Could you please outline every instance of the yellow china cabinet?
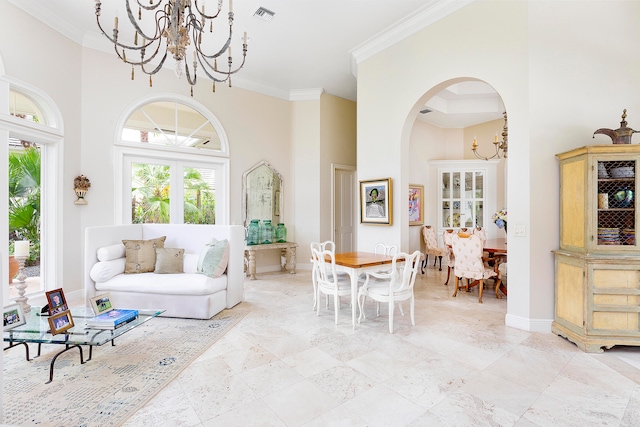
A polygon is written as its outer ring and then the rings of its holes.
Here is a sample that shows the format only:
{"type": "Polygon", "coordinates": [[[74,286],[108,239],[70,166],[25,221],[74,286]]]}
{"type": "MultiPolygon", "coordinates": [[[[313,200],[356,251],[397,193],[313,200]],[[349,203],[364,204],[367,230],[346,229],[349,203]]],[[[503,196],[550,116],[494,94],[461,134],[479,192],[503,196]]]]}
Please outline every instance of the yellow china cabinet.
{"type": "Polygon", "coordinates": [[[584,146],[558,155],[560,162],[560,248],[555,251],[555,318],[551,328],[554,333],[566,338],[586,352],[599,352],[617,345],[640,346],[640,244],[634,235],[638,224],[638,205],[636,199],[637,175],[640,165],[640,145],[620,144],[584,146]]]}

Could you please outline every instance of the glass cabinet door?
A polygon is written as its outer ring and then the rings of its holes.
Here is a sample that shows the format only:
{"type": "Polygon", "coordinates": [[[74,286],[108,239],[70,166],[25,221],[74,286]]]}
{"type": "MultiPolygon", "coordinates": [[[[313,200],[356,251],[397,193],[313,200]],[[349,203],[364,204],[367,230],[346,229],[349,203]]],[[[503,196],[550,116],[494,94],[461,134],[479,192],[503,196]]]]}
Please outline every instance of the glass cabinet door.
{"type": "Polygon", "coordinates": [[[441,193],[441,228],[447,228],[471,227],[478,226],[484,227],[484,206],[486,173],[482,170],[470,170],[466,171],[440,171],[441,193]]]}
{"type": "Polygon", "coordinates": [[[636,162],[632,160],[612,160],[608,161],[597,161],[597,245],[635,245],[635,178],[636,162]]]}

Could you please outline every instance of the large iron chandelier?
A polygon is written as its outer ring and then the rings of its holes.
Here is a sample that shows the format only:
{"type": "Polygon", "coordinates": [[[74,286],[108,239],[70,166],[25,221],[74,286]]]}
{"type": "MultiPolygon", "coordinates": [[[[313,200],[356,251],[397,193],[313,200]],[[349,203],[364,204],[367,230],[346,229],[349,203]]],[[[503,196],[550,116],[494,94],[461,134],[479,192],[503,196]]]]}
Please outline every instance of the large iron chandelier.
{"type": "Polygon", "coordinates": [[[490,156],[482,156],[478,154],[477,150],[478,144],[476,138],[474,137],[472,148],[472,150],[477,158],[484,160],[487,160],[495,158],[507,158],[508,144],[508,135],[507,114],[508,113],[504,112],[504,125],[502,133],[502,138],[501,142],[496,134],[493,144],[494,144],[495,153],[490,156]]]}
{"type": "Polygon", "coordinates": [[[114,26],[111,37],[104,29],[100,21],[102,1],[95,0],[95,11],[97,24],[102,33],[113,43],[116,54],[124,62],[132,66],[131,77],[133,81],[135,66],[139,66],[142,71],[149,76],[149,83],[152,87],[152,78],[163,66],[169,53],[175,61],[175,72],[179,78],[185,73],[193,97],[193,87],[197,82],[197,69],[199,63],[204,73],[213,81],[213,89],[215,93],[215,83],[227,83],[231,88],[231,75],[237,73],[245,63],[247,48],[247,32],[244,33],[242,63],[234,69],[230,45],[232,40],[234,15],[232,8],[232,0],[229,0],[228,22],[229,28],[228,37],[220,49],[208,51],[209,44],[203,43],[207,26],[209,33],[213,33],[213,21],[222,12],[222,0],[217,1],[217,11],[213,14],[206,14],[204,4],[200,7],[198,0],[149,0],[149,5],[143,5],[141,0],[125,0],[127,14],[132,27],[131,31],[133,40],[124,43],[119,37],[118,17],[114,17],[114,26]],[[146,17],[151,15],[156,27],[150,31],[145,31],[149,26],[147,20],[143,21],[143,11],[146,17]],[[217,59],[226,53],[227,62],[218,67],[217,59]],[[138,7],[137,18],[132,14],[131,3],[138,7]],[[188,57],[188,52],[193,52],[193,60],[190,67],[188,57]]]}

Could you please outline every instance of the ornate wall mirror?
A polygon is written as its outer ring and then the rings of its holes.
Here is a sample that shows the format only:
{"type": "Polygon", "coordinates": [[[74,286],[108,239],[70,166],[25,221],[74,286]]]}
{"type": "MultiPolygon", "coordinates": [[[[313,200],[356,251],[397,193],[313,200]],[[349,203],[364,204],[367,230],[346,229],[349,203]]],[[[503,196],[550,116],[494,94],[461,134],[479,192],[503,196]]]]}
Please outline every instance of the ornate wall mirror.
{"type": "Polygon", "coordinates": [[[267,220],[271,220],[274,225],[283,221],[283,182],[282,177],[268,162],[263,160],[248,170],[243,173],[243,191],[242,202],[243,222],[246,227],[252,219],[267,220]]]}

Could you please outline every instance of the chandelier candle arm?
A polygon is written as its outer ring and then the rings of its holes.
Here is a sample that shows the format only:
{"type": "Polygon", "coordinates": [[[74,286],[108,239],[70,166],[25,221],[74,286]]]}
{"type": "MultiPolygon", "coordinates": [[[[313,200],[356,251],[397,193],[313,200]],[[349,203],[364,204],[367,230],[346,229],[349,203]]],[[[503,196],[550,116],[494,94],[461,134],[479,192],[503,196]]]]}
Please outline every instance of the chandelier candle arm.
{"type": "Polygon", "coordinates": [[[497,158],[507,158],[508,148],[508,131],[507,114],[508,113],[504,112],[504,123],[502,135],[502,140],[499,140],[498,135],[495,135],[493,143],[495,151],[493,155],[489,156],[481,156],[477,151],[478,145],[476,137],[474,136],[472,147],[473,152],[476,157],[483,160],[487,160],[497,158]]]}
{"type": "Polygon", "coordinates": [[[210,15],[205,12],[205,4],[200,5],[198,0],[151,0],[148,5],[142,4],[141,0],[125,0],[127,15],[133,35],[133,43],[122,41],[123,30],[127,30],[119,20],[118,16],[114,16],[114,26],[111,36],[105,31],[101,22],[102,8],[102,0],[95,0],[95,12],[97,25],[102,34],[113,44],[116,55],[124,62],[132,66],[131,75],[134,79],[134,67],[139,66],[142,72],[150,76],[150,86],[152,83],[151,76],[162,68],[169,53],[175,61],[175,71],[178,78],[185,74],[193,94],[193,87],[197,82],[198,66],[214,83],[214,92],[216,82],[221,83],[228,82],[231,88],[231,75],[237,73],[245,65],[247,49],[247,33],[244,32],[242,40],[242,62],[234,69],[231,51],[234,17],[232,0],[229,0],[228,23],[229,27],[228,36],[221,47],[210,52],[203,48],[202,41],[207,37],[205,33],[207,19],[210,21],[209,32],[213,34],[213,20],[219,16],[222,10],[222,0],[218,0],[217,11],[210,15]],[[144,18],[149,16],[153,14],[154,33],[145,32],[144,18]],[[226,53],[228,58],[228,69],[217,68],[216,59],[226,53]],[[132,1],[138,8],[138,15],[134,16],[131,6],[132,1]],[[146,68],[155,58],[159,63],[153,68],[146,68]],[[193,52],[193,63],[186,60],[188,52],[193,52]],[[138,51],[136,55],[131,54],[138,51]]]}

